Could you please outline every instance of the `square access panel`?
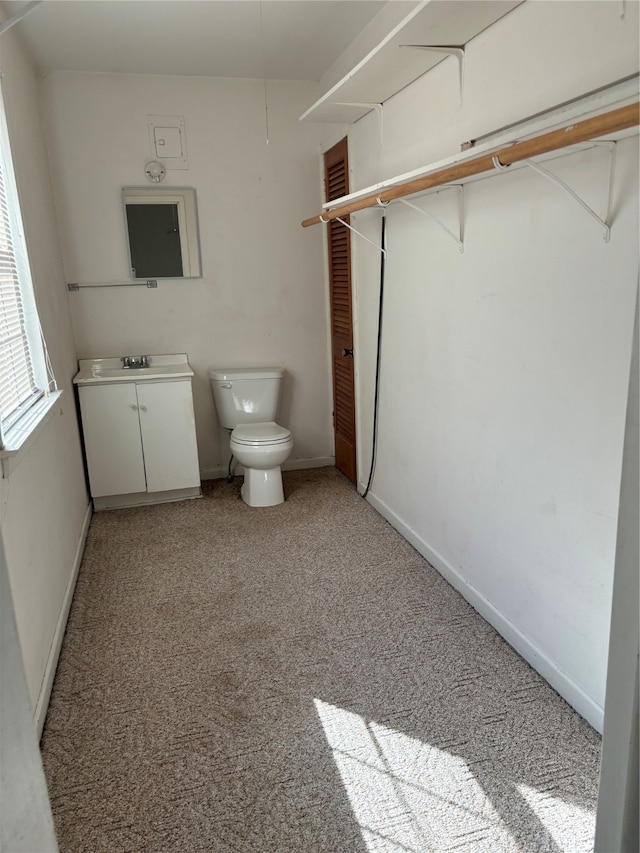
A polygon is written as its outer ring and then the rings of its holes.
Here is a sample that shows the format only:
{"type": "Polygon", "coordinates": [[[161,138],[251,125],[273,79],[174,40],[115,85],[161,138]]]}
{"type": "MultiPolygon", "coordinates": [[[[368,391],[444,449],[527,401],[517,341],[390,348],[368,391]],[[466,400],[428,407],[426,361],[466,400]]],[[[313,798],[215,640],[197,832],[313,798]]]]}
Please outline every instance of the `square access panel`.
{"type": "Polygon", "coordinates": [[[148,115],[148,122],[152,159],[162,162],[166,169],[179,169],[184,170],[188,169],[188,163],[184,116],[168,116],[148,115]]]}

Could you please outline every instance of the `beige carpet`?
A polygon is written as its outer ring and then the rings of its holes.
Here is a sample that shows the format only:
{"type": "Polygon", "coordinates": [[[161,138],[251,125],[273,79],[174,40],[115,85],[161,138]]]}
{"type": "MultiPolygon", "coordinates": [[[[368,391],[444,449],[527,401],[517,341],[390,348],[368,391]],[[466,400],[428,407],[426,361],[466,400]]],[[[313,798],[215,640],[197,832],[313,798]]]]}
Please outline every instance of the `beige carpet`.
{"type": "Polygon", "coordinates": [[[274,508],[250,509],[239,498],[239,483],[206,482],[203,500],[101,513],[93,517],[41,745],[61,851],[259,853],[345,853],[512,852],[586,853],[592,846],[601,739],[332,468],[285,474],[286,503],[274,508]]]}

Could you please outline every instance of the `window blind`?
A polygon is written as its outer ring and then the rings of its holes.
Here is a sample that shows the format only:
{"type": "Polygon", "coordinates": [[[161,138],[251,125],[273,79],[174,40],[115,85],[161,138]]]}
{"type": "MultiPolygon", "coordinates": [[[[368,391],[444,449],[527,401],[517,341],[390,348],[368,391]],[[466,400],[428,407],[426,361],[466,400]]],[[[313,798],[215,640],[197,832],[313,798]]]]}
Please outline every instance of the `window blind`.
{"type": "Polygon", "coordinates": [[[50,366],[37,311],[12,160],[2,93],[0,88],[0,451],[16,452],[38,425],[51,403],[50,388],[57,388],[50,366]]]}
{"type": "Polygon", "coordinates": [[[0,412],[2,435],[44,392],[37,387],[26,329],[26,319],[20,283],[7,191],[6,168],[4,157],[0,157],[0,412]]]}

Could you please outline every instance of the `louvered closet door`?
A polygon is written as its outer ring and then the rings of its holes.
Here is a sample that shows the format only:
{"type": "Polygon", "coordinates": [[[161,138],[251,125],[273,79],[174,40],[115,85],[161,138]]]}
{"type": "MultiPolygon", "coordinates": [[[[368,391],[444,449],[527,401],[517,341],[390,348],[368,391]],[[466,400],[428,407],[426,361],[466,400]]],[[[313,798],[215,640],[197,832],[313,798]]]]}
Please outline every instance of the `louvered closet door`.
{"type": "MultiPolygon", "coordinates": [[[[356,457],[353,344],[350,243],[350,231],[333,219],[328,225],[329,276],[330,280],[333,385],[334,397],[334,422],[336,465],[352,482],[356,483],[356,457]]],[[[328,201],[345,195],[349,192],[348,177],[347,138],[325,153],[325,194],[328,201]]]]}

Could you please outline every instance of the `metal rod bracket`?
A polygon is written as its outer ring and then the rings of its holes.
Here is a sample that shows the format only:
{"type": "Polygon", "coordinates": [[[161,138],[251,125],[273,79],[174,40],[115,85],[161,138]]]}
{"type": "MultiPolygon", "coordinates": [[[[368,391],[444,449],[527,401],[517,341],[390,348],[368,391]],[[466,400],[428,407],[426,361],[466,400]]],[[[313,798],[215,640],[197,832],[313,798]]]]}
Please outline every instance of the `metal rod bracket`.
{"type": "Polygon", "coordinates": [[[500,160],[498,155],[492,156],[492,161],[495,169],[499,171],[506,171],[510,166],[510,164],[502,164],[500,160]]]}
{"type": "MultiPolygon", "coordinates": [[[[354,228],[349,224],[339,217],[335,217],[335,220],[339,222],[344,226],[357,235],[372,245],[376,248],[386,257],[386,250],[354,228]]],[[[324,222],[329,220],[321,220],[324,222]]]]}
{"type": "Polygon", "coordinates": [[[603,230],[603,238],[605,242],[609,242],[610,236],[612,205],[616,152],[616,143],[612,141],[593,142],[593,147],[604,147],[608,149],[609,155],[609,162],[607,196],[606,210],[604,219],[599,216],[566,182],[540,165],[529,159],[522,162],[542,176],[558,186],[577,203],[594,219],[599,223],[603,230]]]}
{"type": "Polygon", "coordinates": [[[458,196],[459,232],[459,237],[452,231],[435,215],[419,207],[403,198],[398,199],[401,203],[435,222],[456,244],[460,253],[464,253],[464,189],[463,185],[450,185],[441,189],[456,189],[458,196]]]}

